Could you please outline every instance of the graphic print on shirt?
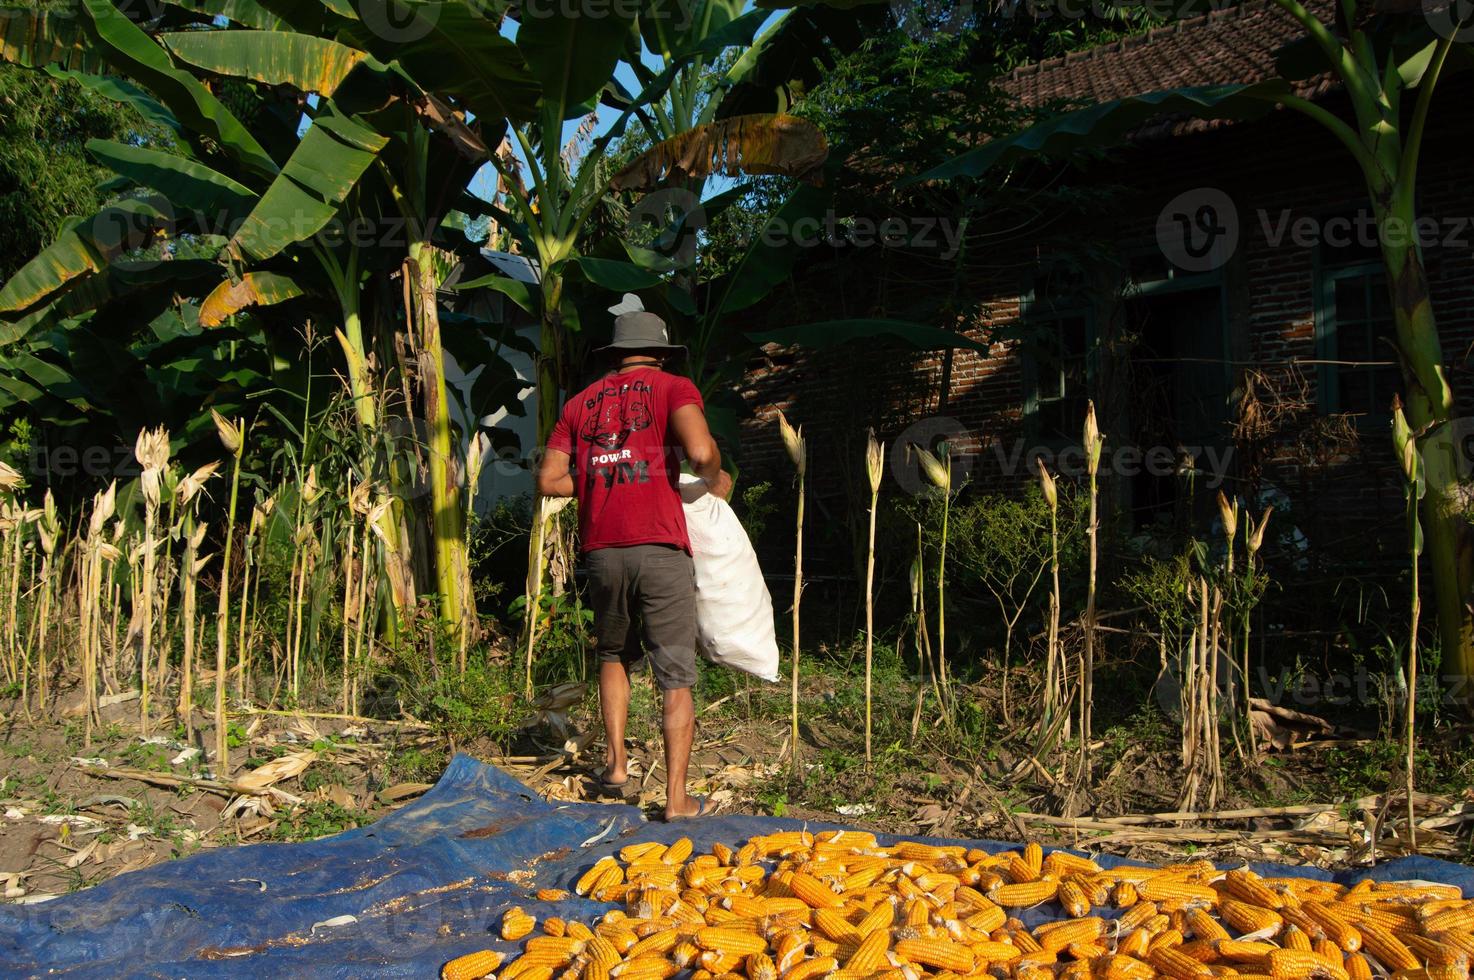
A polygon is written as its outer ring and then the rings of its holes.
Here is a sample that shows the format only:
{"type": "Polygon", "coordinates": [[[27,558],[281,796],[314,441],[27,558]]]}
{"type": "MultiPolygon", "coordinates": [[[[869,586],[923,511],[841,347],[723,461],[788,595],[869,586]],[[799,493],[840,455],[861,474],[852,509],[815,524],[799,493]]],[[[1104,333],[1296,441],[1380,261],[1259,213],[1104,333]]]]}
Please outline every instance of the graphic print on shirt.
{"type": "Polygon", "coordinates": [[[646,381],[639,380],[622,384],[608,383],[585,401],[586,417],[579,437],[592,447],[590,462],[594,475],[608,488],[621,484],[644,484],[650,481],[648,460],[634,460],[632,451],[624,447],[633,433],[649,428],[653,420],[648,400],[652,390],[646,381]]]}

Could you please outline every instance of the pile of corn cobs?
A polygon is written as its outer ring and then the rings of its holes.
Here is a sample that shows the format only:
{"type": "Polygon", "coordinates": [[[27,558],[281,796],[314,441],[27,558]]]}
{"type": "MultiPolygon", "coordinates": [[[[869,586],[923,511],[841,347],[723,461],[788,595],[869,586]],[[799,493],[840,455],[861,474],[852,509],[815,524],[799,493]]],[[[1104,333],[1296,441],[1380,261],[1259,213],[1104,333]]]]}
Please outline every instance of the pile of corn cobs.
{"type": "MultiPolygon", "coordinates": [[[[506,980],[659,980],[690,970],[692,980],[949,980],[986,975],[1013,980],[1153,980],[1235,976],[1245,980],[1372,980],[1467,980],[1474,947],[1474,902],[1465,901],[1457,887],[1427,883],[1359,883],[1353,887],[1302,878],[1264,878],[1246,869],[1223,872],[1204,860],[1160,868],[1122,866],[1106,870],[1085,858],[1028,844],[1022,851],[991,854],[978,849],[907,842],[882,847],[868,832],[789,832],[756,837],[736,851],[718,842],[709,853],[693,857],[691,841],[632,844],[588,869],[575,885],[579,894],[624,905],[592,926],[551,918],[503,968],[501,953],[489,950],[455,959],[442,969],[446,980],[492,976],[506,980]],[[1029,930],[1008,911],[1056,902],[1064,916],[1029,930]],[[1108,906],[1121,911],[1109,918],[1091,912],[1108,906]]],[[[515,907],[502,917],[502,939],[521,940],[537,927],[531,915],[515,907]]],[[[565,893],[544,890],[538,898],[559,901],[565,893]]]]}

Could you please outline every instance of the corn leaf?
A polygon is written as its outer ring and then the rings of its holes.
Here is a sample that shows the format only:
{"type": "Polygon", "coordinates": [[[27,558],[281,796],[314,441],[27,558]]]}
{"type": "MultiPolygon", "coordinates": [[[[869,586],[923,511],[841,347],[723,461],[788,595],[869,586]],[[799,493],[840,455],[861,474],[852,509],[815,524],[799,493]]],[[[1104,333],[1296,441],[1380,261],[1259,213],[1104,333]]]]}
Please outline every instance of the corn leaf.
{"type": "Polygon", "coordinates": [[[204,165],[174,154],[109,140],[93,139],[86,144],[87,149],[98,161],[136,184],[167,194],[171,203],[178,208],[202,212],[212,217],[219,215],[231,219],[248,211],[258,196],[251,189],[204,165]]]}
{"type": "Polygon", "coordinates": [[[695,128],[655,145],[618,173],[610,183],[614,190],[648,190],[665,183],[720,174],[735,176],[742,174],[781,174],[816,184],[822,181],[822,167],[828,156],[828,145],[821,131],[810,121],[782,114],[758,114],[731,118],[695,128]]]}
{"type": "Polygon", "coordinates": [[[269,258],[290,245],[310,238],[327,225],[356,183],[388,141],[385,137],[349,119],[333,116],[319,116],[314,121],[281,172],[242,223],[228,246],[232,251],[259,260],[269,258]]]}
{"type": "Polygon", "coordinates": [[[106,60],[121,74],[136,81],[153,93],[190,132],[208,138],[243,165],[259,173],[274,176],[280,168],[256,139],[201,82],[173,64],[168,53],[108,0],[80,0],[83,21],[88,33],[106,60]]]}
{"type": "Polygon", "coordinates": [[[368,56],[366,52],[323,38],[304,34],[264,30],[212,30],[162,34],[159,38],[175,56],[194,66],[216,74],[246,78],[272,85],[289,85],[301,91],[331,96],[353,68],[368,56]]]}
{"type": "Polygon", "coordinates": [[[245,273],[238,281],[224,280],[212,290],[200,307],[199,322],[202,327],[217,327],[230,316],[248,307],[273,305],[304,295],[304,290],[290,277],[265,271],[245,273]]]}
{"type": "Polygon", "coordinates": [[[52,244],[25,264],[0,290],[0,313],[16,313],[30,310],[80,278],[97,273],[118,253],[139,245],[155,231],[171,227],[173,217],[151,202],[130,198],[108,206],[87,219],[76,219],[67,225],[52,244]]]}
{"type": "Polygon", "coordinates": [[[76,12],[66,7],[39,9],[32,7],[2,7],[0,11],[0,61],[31,68],[41,68],[51,65],[67,70],[98,72],[106,69],[106,64],[98,53],[90,48],[76,12]]]}
{"type": "MultiPolygon", "coordinates": [[[[523,122],[533,117],[542,88],[517,45],[501,33],[499,19],[483,16],[470,4],[452,2],[403,4],[396,0],[363,0],[364,6],[377,5],[376,17],[391,17],[395,31],[375,30],[372,22],[352,24],[345,28],[342,37],[386,63],[396,61],[421,89],[456,99],[457,104],[482,120],[493,122],[505,118],[523,122]]],[[[562,18],[536,18],[557,21],[562,18]]]]}

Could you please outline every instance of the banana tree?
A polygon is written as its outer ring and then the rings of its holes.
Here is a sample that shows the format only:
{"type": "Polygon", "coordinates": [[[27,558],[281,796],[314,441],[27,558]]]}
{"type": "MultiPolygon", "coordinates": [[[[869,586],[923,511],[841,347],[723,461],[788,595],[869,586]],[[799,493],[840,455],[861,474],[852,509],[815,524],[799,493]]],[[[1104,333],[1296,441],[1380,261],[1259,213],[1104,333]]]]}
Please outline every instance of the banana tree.
{"type": "Polygon", "coordinates": [[[1323,22],[1297,0],[1270,0],[1305,31],[1305,38],[1283,50],[1277,62],[1281,77],[1261,83],[1171,90],[1111,101],[1057,116],[1015,135],[986,144],[905,183],[975,177],[991,169],[1039,156],[1056,157],[1118,141],[1141,125],[1160,116],[1186,114],[1208,119],[1253,119],[1278,106],[1297,112],[1334,136],[1361,171],[1378,228],[1395,319],[1396,339],[1406,386],[1406,413],[1410,425],[1428,433],[1425,444],[1427,493],[1422,506],[1445,664],[1462,676],[1474,675],[1474,610],[1468,602],[1474,583],[1474,538],[1458,504],[1457,448],[1450,421],[1456,404],[1432,306],[1423,255],[1406,231],[1415,226],[1418,170],[1433,97],[1443,75],[1474,63],[1458,4],[1434,5],[1431,15],[1370,14],[1358,0],[1341,0],[1335,24],[1323,22]],[[1350,103],[1349,118],[1294,92],[1290,82],[1328,71],[1338,80],[1350,103]]]}

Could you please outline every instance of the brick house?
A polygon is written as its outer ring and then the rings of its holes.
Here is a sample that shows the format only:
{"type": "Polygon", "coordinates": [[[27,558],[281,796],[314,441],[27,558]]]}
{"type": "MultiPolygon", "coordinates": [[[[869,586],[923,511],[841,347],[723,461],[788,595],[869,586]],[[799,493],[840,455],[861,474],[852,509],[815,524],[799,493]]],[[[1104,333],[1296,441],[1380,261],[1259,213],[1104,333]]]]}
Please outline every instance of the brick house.
{"type": "MultiPolygon", "coordinates": [[[[1042,241],[1014,240],[993,272],[969,282],[979,310],[964,330],[989,346],[989,353],[867,355],[852,345],[812,354],[770,348],[749,374],[745,397],[756,415],[747,424],[744,458],[753,472],[780,472],[772,421],[775,405],[833,445],[815,455],[843,460],[844,476],[856,479],[864,424],[878,425],[892,441],[953,431],[977,485],[1007,489],[1034,477],[1030,457],[1039,451],[1070,470],[1086,398],[1094,398],[1115,457],[1107,483],[1117,517],[1135,528],[1168,521],[1206,531],[1215,485],[1292,513],[1298,541],[1350,563],[1398,553],[1402,498],[1390,450],[1389,402],[1402,383],[1391,346],[1389,305],[1363,182],[1344,146],[1300,114],[1278,109],[1260,122],[1229,124],[1180,119],[1149,126],[1103,160],[1067,179],[1123,188],[1122,209],[1106,228],[1081,229],[1103,240],[1109,257],[1085,264],[1060,261],[1042,241]],[[1184,450],[1195,456],[1198,476],[1188,482],[1178,471],[1184,450]],[[861,391],[871,399],[868,415],[853,408],[861,391]]],[[[1273,77],[1275,51],[1302,35],[1297,23],[1269,3],[1252,3],[1014,71],[998,84],[1027,106],[1096,102],[1173,87],[1250,82],[1273,77]]],[[[1468,395],[1467,353],[1474,342],[1474,190],[1466,167],[1468,81],[1449,75],[1434,102],[1421,170],[1420,211],[1430,219],[1425,250],[1435,307],[1455,390],[1468,395]]],[[[863,284],[852,284],[815,319],[873,315],[863,284]]],[[[1344,116],[1349,107],[1325,76],[1299,84],[1300,93],[1344,116]]],[[[796,293],[827,288],[837,269],[800,269],[796,293]]],[[[772,322],[792,314],[773,307],[772,322]]]]}

